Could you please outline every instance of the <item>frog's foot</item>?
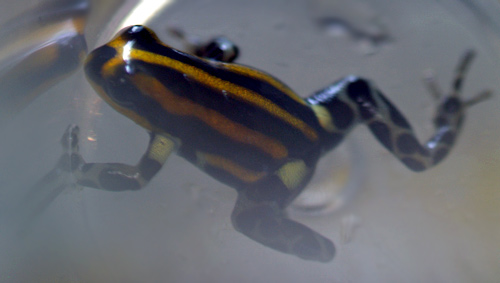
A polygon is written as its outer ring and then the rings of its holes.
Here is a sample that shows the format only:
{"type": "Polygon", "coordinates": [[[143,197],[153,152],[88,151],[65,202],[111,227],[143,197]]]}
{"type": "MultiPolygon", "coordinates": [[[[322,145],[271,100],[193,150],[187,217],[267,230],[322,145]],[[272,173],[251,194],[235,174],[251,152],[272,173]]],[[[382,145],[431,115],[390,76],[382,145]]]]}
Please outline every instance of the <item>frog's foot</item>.
{"type": "Polygon", "coordinates": [[[70,124],[66,129],[62,137],[60,142],[64,150],[68,152],[73,152],[77,153],[79,150],[79,136],[80,130],[78,126],[73,124],[70,124]]]}
{"type": "Polygon", "coordinates": [[[493,93],[489,90],[485,90],[470,99],[465,99],[461,96],[463,83],[472,62],[476,53],[472,50],[468,50],[463,56],[456,68],[454,77],[448,95],[444,96],[437,84],[433,74],[427,74],[425,81],[426,85],[432,95],[438,103],[436,113],[433,120],[437,131],[436,135],[428,141],[427,145],[433,152],[433,163],[437,164],[447,155],[455,141],[462,126],[465,115],[466,108],[470,107],[491,97],[493,93]]]}
{"type": "Polygon", "coordinates": [[[455,71],[455,75],[452,81],[451,88],[448,95],[444,96],[442,91],[438,85],[435,74],[431,71],[427,71],[424,77],[424,83],[435,100],[439,102],[436,119],[440,116],[441,113],[451,113],[457,115],[463,111],[466,108],[488,99],[492,96],[492,90],[484,90],[470,99],[463,99],[461,96],[463,82],[475,56],[475,50],[467,50],[461,59],[455,71]]]}
{"type": "Polygon", "coordinates": [[[79,136],[80,130],[77,125],[71,124],[66,129],[62,137],[61,138],[60,143],[63,149],[63,153],[58,162],[55,169],[59,170],[63,172],[72,173],[80,167],[85,163],[83,159],[79,153],[79,136]]]}
{"type": "Polygon", "coordinates": [[[309,228],[297,222],[285,217],[283,212],[274,203],[260,203],[256,204],[242,203],[240,196],[232,215],[232,221],[235,229],[250,238],[266,246],[281,252],[294,255],[307,260],[313,260],[323,262],[327,262],[333,259],[335,252],[335,248],[332,242],[309,228]]]}
{"type": "Polygon", "coordinates": [[[25,196],[13,211],[13,222],[18,223],[17,234],[20,235],[26,234],[31,229],[32,223],[36,222],[37,217],[41,215],[65,188],[75,184],[71,177],[74,170],[84,163],[78,152],[78,140],[79,128],[75,125],[69,125],[61,139],[61,144],[63,148],[63,153],[54,168],[50,171],[31,187],[25,196]]]}

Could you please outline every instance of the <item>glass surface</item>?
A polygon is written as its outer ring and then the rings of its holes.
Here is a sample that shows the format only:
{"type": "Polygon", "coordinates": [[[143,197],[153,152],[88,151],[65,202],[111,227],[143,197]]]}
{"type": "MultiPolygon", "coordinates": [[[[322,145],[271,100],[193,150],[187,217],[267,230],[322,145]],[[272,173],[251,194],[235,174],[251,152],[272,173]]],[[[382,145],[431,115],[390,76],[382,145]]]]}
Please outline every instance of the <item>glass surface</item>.
{"type": "MultiPolygon", "coordinates": [[[[254,67],[276,76],[304,98],[347,74],[355,74],[371,79],[406,116],[423,142],[430,135],[435,103],[421,79],[432,69],[443,89],[447,90],[457,62],[467,49],[476,49],[477,56],[466,78],[464,96],[472,97],[483,89],[493,89],[495,97],[469,109],[462,133],[450,156],[437,167],[422,173],[411,172],[382,147],[364,126],[357,127],[337,150],[324,158],[304,198],[290,208],[292,217],[335,242],[338,251],[333,261],[326,263],[310,262],[272,250],[254,242],[233,229],[230,218],[236,195],[234,190],[214,180],[178,156],[171,156],[165,166],[146,188],[136,192],[113,193],[84,188],[67,188],[53,201],[22,238],[5,231],[0,232],[0,281],[5,282],[412,282],[495,282],[500,276],[500,188],[500,149],[499,79],[500,69],[500,24],[494,13],[500,9],[498,1],[389,1],[337,0],[281,1],[179,0],[175,1],[95,1],[90,7],[85,29],[88,51],[105,44],[121,27],[132,24],[148,24],[166,44],[182,49],[184,44],[167,31],[173,27],[204,39],[223,34],[240,46],[239,63],[254,67]]],[[[59,141],[68,124],[75,123],[81,127],[81,152],[87,161],[136,163],[147,147],[148,135],[143,129],[113,110],[94,93],[80,69],[45,90],[1,128],[3,133],[0,143],[0,202],[3,207],[18,202],[31,186],[52,168],[62,152],[59,141]]],[[[16,14],[27,13],[22,7],[14,7],[9,21],[16,21],[16,14]]],[[[25,4],[27,10],[36,6],[25,4]]]]}

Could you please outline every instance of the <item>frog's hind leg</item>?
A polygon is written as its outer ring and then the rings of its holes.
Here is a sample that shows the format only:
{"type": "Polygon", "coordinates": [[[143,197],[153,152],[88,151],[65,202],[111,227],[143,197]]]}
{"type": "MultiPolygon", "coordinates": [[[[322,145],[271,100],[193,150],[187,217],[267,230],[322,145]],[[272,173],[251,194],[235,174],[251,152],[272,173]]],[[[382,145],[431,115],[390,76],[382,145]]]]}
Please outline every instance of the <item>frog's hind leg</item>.
{"type": "MultiPolygon", "coordinates": [[[[462,99],[461,94],[464,80],[475,55],[474,51],[468,50],[463,56],[456,68],[454,77],[448,95],[443,94],[435,81],[427,77],[426,84],[431,94],[438,102],[438,106],[433,120],[436,131],[434,135],[423,145],[419,144],[408,123],[405,119],[387,99],[381,96],[382,100],[387,106],[389,116],[391,117],[389,125],[392,129],[390,138],[393,152],[406,166],[415,171],[422,171],[439,163],[448,155],[454,144],[462,127],[465,116],[465,109],[490,97],[492,92],[486,89],[470,99],[462,99]]],[[[369,125],[370,129],[379,139],[387,140],[383,129],[380,131],[381,120],[375,116],[369,125]]]]}
{"type": "Polygon", "coordinates": [[[237,201],[231,217],[233,225],[236,230],[257,242],[268,247],[284,253],[291,254],[307,260],[313,260],[323,262],[327,262],[333,259],[335,252],[335,247],[331,241],[306,226],[286,217],[285,212],[279,208],[277,204],[272,202],[256,202],[251,200],[243,193],[239,193],[237,201]]]}
{"type": "Polygon", "coordinates": [[[328,110],[332,118],[326,119],[322,117],[317,118],[327,120],[325,129],[331,130],[333,136],[339,132],[342,136],[356,124],[361,122],[367,125],[370,130],[379,141],[386,148],[405,165],[410,169],[416,171],[423,171],[441,162],[448,154],[453,146],[462,127],[466,108],[486,99],[491,95],[490,91],[484,91],[471,99],[465,100],[460,96],[464,78],[474,56],[473,51],[468,51],[459,63],[448,95],[443,97],[437,85],[432,79],[427,81],[427,85],[432,95],[440,100],[434,119],[435,133],[425,144],[421,145],[408,122],[401,112],[388,100],[376,86],[367,80],[353,76],[348,77],[316,93],[306,100],[315,107],[323,107],[328,110]],[[340,112],[343,117],[338,117],[340,112]]]}
{"type": "MultiPolygon", "coordinates": [[[[231,217],[233,225],[236,230],[257,242],[268,247],[284,253],[291,254],[307,260],[313,260],[323,262],[328,262],[334,257],[335,251],[335,247],[331,241],[306,226],[288,218],[285,213],[284,209],[290,198],[294,197],[293,188],[281,181],[284,179],[275,175],[266,180],[262,183],[238,192],[238,197],[231,217]]],[[[301,183],[306,183],[310,176],[306,176],[301,183]]],[[[294,175],[298,172],[288,172],[294,175]]]]}

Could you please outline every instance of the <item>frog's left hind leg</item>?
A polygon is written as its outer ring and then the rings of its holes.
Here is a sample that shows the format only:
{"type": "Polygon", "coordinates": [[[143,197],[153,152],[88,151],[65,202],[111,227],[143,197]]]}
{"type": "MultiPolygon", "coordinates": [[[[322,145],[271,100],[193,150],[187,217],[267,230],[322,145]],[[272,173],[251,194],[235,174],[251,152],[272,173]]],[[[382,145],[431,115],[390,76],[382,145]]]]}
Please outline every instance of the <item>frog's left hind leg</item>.
{"type": "Polygon", "coordinates": [[[267,202],[260,202],[250,199],[244,192],[240,192],[234,209],[231,217],[234,228],[241,233],[265,246],[281,252],[294,255],[307,260],[313,260],[323,262],[329,262],[334,256],[335,252],[335,248],[332,242],[328,239],[304,225],[297,222],[286,217],[285,213],[277,203],[271,201],[267,202]]]}
{"type": "Polygon", "coordinates": [[[325,262],[330,261],[335,253],[335,247],[331,241],[306,226],[288,218],[284,210],[289,203],[296,197],[311,178],[315,168],[308,168],[302,160],[292,160],[285,164],[273,174],[262,180],[238,191],[238,197],[232,215],[232,222],[235,229],[250,238],[266,246],[279,251],[297,256],[304,259],[325,262]]]}

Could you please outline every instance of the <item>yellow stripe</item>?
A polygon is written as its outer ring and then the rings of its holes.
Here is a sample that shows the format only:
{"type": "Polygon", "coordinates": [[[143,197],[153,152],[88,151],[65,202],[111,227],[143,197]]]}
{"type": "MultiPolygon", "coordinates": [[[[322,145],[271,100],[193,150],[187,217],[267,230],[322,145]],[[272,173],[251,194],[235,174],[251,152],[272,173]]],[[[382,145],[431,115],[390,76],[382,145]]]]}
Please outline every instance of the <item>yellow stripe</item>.
{"type": "MultiPolygon", "coordinates": [[[[106,45],[116,49],[118,53],[114,58],[109,60],[103,67],[102,73],[104,77],[114,75],[115,67],[124,61],[124,55],[131,59],[141,60],[148,63],[165,66],[171,68],[192,78],[205,85],[220,91],[225,91],[227,95],[231,95],[238,99],[245,101],[267,111],[274,116],[277,117],[301,131],[306,137],[313,141],[317,140],[318,136],[315,130],[310,127],[304,122],[278,106],[271,101],[256,93],[233,83],[223,80],[195,67],[175,60],[168,57],[142,50],[135,49],[131,49],[129,54],[123,54],[123,48],[128,42],[118,37],[106,45]]],[[[264,78],[264,74],[262,73],[247,71],[246,74],[253,75],[264,78]]],[[[243,68],[234,67],[235,70],[244,73],[243,68]]],[[[277,87],[282,90],[284,87],[277,87]]],[[[278,81],[273,84],[278,85],[278,81]]],[[[171,48],[165,45],[166,48],[171,48]]]]}
{"type": "Polygon", "coordinates": [[[249,103],[264,109],[273,115],[279,118],[303,132],[309,139],[314,141],[318,138],[317,133],[303,121],[295,117],[271,101],[256,93],[233,83],[223,80],[195,67],[175,60],[168,57],[146,51],[136,49],[132,49],[131,52],[130,57],[137,60],[141,60],[148,63],[165,66],[173,69],[190,77],[203,84],[220,91],[224,91],[229,95],[234,95],[236,99],[241,99],[249,103]]]}
{"type": "Polygon", "coordinates": [[[175,115],[182,115],[194,117],[202,121],[218,132],[240,143],[247,144],[255,147],[277,159],[285,158],[288,154],[287,148],[278,141],[259,132],[248,128],[240,124],[235,122],[216,111],[205,107],[185,98],[174,94],[166,88],[163,84],[153,77],[141,74],[136,74],[131,77],[136,87],[144,94],[149,96],[159,103],[165,110],[175,115]]]}
{"type": "Polygon", "coordinates": [[[261,80],[267,82],[297,102],[303,105],[307,105],[304,100],[300,97],[287,86],[281,82],[275,79],[271,76],[265,73],[245,66],[234,64],[226,64],[222,63],[224,68],[232,72],[252,78],[260,79],[261,80]]]}
{"type": "Polygon", "coordinates": [[[241,180],[248,183],[255,182],[261,179],[268,174],[265,172],[256,172],[252,170],[245,168],[230,160],[217,155],[214,155],[205,153],[197,152],[196,154],[199,160],[202,165],[207,164],[213,167],[221,169],[227,172],[241,180]]]}
{"type": "MultiPolygon", "coordinates": [[[[116,66],[121,67],[124,62],[124,60],[122,54],[124,45],[128,42],[119,37],[117,37],[111,41],[106,45],[113,48],[117,51],[117,54],[112,58],[107,61],[102,67],[101,75],[105,78],[111,77],[115,74],[116,66]]],[[[91,60],[92,52],[88,57],[86,61],[88,62],[91,60]]]]}

